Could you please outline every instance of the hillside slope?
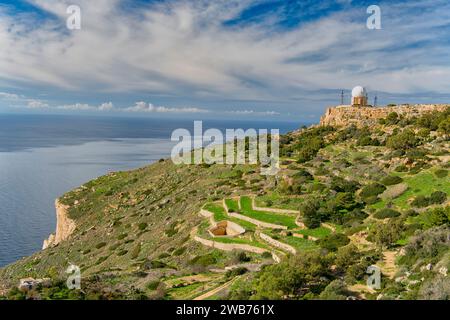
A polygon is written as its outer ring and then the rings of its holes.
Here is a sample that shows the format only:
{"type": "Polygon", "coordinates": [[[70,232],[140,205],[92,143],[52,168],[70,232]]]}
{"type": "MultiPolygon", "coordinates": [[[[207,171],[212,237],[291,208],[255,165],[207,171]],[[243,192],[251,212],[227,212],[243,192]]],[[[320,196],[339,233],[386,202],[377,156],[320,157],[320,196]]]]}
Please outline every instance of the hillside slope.
{"type": "Polygon", "coordinates": [[[32,298],[73,299],[163,299],[223,298],[246,299],[345,299],[349,297],[364,299],[449,299],[450,285],[447,274],[450,265],[449,152],[449,109],[411,118],[391,113],[370,127],[354,126],[339,127],[317,126],[296,131],[281,137],[282,170],[274,177],[260,175],[260,166],[242,165],[175,165],[169,160],[163,160],[147,167],[127,172],[112,173],[92,181],[62,196],[58,201],[67,207],[67,214],[76,226],[68,239],[0,270],[0,292],[10,299],[32,298]],[[69,290],[65,287],[66,269],[71,264],[80,266],[82,274],[82,291],[69,290]],[[364,285],[367,279],[366,268],[372,265],[380,267],[383,275],[381,289],[373,290],[364,285]],[[21,291],[17,289],[20,278],[50,279],[51,284],[21,291]]]}

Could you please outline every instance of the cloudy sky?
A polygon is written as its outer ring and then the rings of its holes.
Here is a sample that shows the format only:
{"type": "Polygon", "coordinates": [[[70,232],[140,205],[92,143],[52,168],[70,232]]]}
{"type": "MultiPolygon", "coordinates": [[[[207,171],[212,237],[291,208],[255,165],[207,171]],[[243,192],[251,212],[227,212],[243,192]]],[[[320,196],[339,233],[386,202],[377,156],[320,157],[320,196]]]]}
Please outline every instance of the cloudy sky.
{"type": "Polygon", "coordinates": [[[189,1],[99,0],[0,0],[0,112],[89,112],[122,114],[208,117],[261,117],[283,119],[317,119],[327,106],[340,103],[340,90],[345,90],[346,100],[350,100],[350,89],[357,84],[368,87],[371,102],[376,93],[380,104],[395,103],[450,102],[450,2],[446,0],[357,1],[347,0],[328,1],[322,0],[273,1],[263,0],[193,0],[189,1]],[[74,4],[81,8],[81,30],[70,30],[66,28],[67,7],[74,4]],[[369,30],[366,25],[368,6],[376,4],[381,8],[381,30],[369,30]]]}

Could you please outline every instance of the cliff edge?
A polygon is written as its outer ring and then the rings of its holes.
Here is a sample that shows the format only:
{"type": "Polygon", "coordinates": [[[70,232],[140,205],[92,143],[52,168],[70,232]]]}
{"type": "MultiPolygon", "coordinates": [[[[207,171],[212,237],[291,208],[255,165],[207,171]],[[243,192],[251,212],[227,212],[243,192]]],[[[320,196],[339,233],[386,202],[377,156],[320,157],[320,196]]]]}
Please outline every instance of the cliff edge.
{"type": "Polygon", "coordinates": [[[43,250],[50,247],[58,245],[61,242],[65,240],[75,231],[76,225],[74,221],[68,215],[68,210],[69,206],[62,204],[57,198],[55,201],[55,205],[57,221],[56,231],[55,234],[51,234],[48,239],[44,240],[43,245],[43,250]]]}
{"type": "Polygon", "coordinates": [[[443,104],[418,104],[416,105],[402,105],[382,107],[374,107],[366,106],[368,107],[343,106],[345,105],[328,108],[320,120],[320,125],[325,126],[342,126],[355,125],[359,127],[372,125],[377,123],[381,119],[386,118],[389,114],[394,112],[401,116],[407,117],[408,118],[417,117],[425,113],[437,111],[440,112],[444,111],[450,106],[443,104]]]}

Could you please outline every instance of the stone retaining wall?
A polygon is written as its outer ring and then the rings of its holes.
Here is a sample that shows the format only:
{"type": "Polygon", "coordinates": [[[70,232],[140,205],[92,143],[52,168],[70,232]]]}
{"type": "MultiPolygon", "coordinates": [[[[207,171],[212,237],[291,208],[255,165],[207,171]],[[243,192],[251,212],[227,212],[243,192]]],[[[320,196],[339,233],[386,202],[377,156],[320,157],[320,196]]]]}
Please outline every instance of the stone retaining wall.
{"type": "Polygon", "coordinates": [[[266,241],[268,243],[273,246],[289,252],[293,254],[296,254],[296,249],[293,247],[289,245],[276,240],[267,235],[263,233],[260,233],[259,236],[260,236],[262,240],[266,241]]]}
{"type": "Polygon", "coordinates": [[[240,250],[261,254],[265,252],[270,252],[269,250],[245,244],[241,244],[223,243],[205,239],[195,235],[194,240],[206,246],[212,247],[218,249],[226,251],[240,250]]]}
{"type": "Polygon", "coordinates": [[[244,215],[233,212],[228,212],[228,215],[235,218],[249,222],[254,224],[258,226],[263,228],[278,229],[287,230],[287,227],[285,226],[263,222],[260,221],[246,216],[244,215]]]}

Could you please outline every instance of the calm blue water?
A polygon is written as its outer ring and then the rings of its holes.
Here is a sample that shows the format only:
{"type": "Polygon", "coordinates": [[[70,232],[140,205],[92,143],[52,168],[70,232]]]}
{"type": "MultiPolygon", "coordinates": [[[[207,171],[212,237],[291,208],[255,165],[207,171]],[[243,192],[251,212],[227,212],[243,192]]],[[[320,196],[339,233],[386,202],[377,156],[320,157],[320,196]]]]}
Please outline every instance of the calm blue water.
{"type": "MultiPolygon", "coordinates": [[[[185,128],[193,132],[193,120],[176,120],[141,118],[113,118],[85,116],[27,115],[0,115],[0,267],[40,250],[44,239],[55,230],[56,223],[54,201],[60,195],[94,178],[112,171],[127,170],[143,166],[170,155],[170,150],[174,143],[170,141],[171,132],[177,128],[185,128]]],[[[268,128],[278,128],[282,133],[298,128],[300,123],[283,122],[221,121],[205,120],[203,129],[216,128],[223,130],[227,128],[268,128]]]]}

